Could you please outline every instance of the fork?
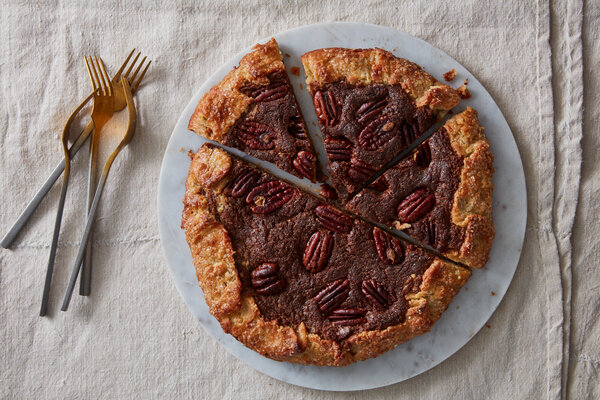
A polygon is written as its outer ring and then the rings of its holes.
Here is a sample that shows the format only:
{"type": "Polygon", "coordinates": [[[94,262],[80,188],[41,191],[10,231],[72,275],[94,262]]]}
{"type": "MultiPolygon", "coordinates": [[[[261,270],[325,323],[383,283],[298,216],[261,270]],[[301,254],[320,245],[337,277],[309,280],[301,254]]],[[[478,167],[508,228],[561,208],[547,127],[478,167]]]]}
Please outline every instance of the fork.
{"type": "Polygon", "coordinates": [[[64,206],[70,173],[70,157],[69,150],[67,145],[70,128],[75,117],[94,95],[93,92],[75,109],[68,119],[63,130],[62,139],[62,143],[64,155],[64,171],[63,180],[61,188],[60,198],[56,218],[50,253],[45,280],[41,307],[39,316],[46,316],[47,310],[48,300],[52,277],[57,246],[64,206]]]}
{"type": "MultiPolygon", "coordinates": [[[[8,249],[16,238],[18,234],[32,215],[58,178],[59,178],[65,168],[64,157],[55,167],[44,183],[35,195],[29,202],[10,229],[0,241],[0,246],[4,248],[8,249]]],[[[93,130],[93,122],[90,122],[79,135],[75,141],[69,149],[69,154],[72,159],[90,136],[93,130]]],[[[128,63],[135,50],[134,48],[129,54],[111,81],[111,85],[115,85],[120,81],[121,75],[128,63]]],[[[114,105],[115,107],[115,112],[122,110],[126,105],[124,97],[120,96],[116,96],[114,105]]],[[[135,84],[132,85],[132,93],[135,93],[147,70],[148,64],[135,84]]]]}
{"type": "MultiPolygon", "coordinates": [[[[104,80],[104,77],[101,73],[102,81],[98,76],[97,72],[91,57],[85,57],[86,66],[90,79],[95,91],[99,86],[108,93],[104,96],[95,97],[94,107],[92,111],[92,120],[94,124],[94,130],[92,133],[89,149],[90,158],[89,159],[88,172],[86,217],[85,225],[88,221],[87,217],[96,188],[95,181],[99,141],[102,129],[114,113],[114,91],[112,85],[104,80]]],[[[82,279],[80,289],[81,294],[88,294],[84,289],[84,282],[82,279]]],[[[91,244],[86,250],[91,261],[91,244]]],[[[86,268],[84,263],[83,269],[91,269],[91,263],[88,263],[88,268],[86,268]]],[[[95,56],[94,61],[98,62],[95,56]]],[[[99,64],[104,67],[103,63],[99,64]]]]}
{"type": "Polygon", "coordinates": [[[61,308],[62,311],[66,311],[70,302],[79,271],[81,267],[81,263],[85,255],[86,245],[87,244],[99,202],[101,196],[111,167],[114,160],[119,153],[131,140],[135,132],[136,124],[136,114],[135,105],[133,101],[129,82],[124,77],[121,81],[127,104],[129,115],[128,125],[124,135],[115,135],[110,139],[118,140],[118,142],[104,165],[100,179],[94,197],[87,221],[83,236],[75,263],[74,263],[68,286],[63,301],[61,308]]]}
{"type": "MultiPolygon", "coordinates": [[[[88,168],[87,195],[87,202],[86,217],[90,211],[96,188],[95,182],[97,174],[98,156],[97,149],[100,138],[99,130],[97,128],[92,137],[92,144],[90,147],[90,156],[88,168]]],[[[88,296],[91,291],[92,251],[92,234],[91,232],[87,243],[86,254],[81,268],[81,272],[79,294],[83,296],[88,296]]],[[[144,56],[132,75],[132,71],[138,60],[141,54],[139,51],[123,76],[131,83],[131,91],[134,92],[139,85],[151,63],[150,59],[136,81],[136,78],[147,58],[144,56]]],[[[113,93],[113,108],[114,112],[124,109],[127,104],[126,99],[126,95],[119,81],[113,78],[110,85],[113,93]]],[[[128,60],[133,53],[133,50],[128,57],[128,60]]],[[[123,68],[120,69],[119,73],[121,73],[123,68]]],[[[87,217],[85,222],[87,225],[87,217]]]]}
{"type": "MultiPolygon", "coordinates": [[[[91,58],[85,57],[86,64],[93,88],[93,98],[92,121],[94,122],[95,132],[99,132],[107,121],[112,117],[113,111],[113,102],[112,87],[106,82],[110,82],[104,64],[101,59],[94,57],[90,67],[91,58]],[[99,77],[97,69],[101,71],[99,77]]],[[[40,316],[46,316],[50,288],[54,265],[58,240],[66,196],[70,172],[70,159],[68,145],[68,137],[69,129],[63,130],[62,142],[64,155],[65,172],[63,176],[63,181],[61,192],[50,251],[50,255],[47,268],[41,308],[40,309],[40,316]]],[[[92,150],[94,147],[94,142],[92,139],[92,150]]]]}

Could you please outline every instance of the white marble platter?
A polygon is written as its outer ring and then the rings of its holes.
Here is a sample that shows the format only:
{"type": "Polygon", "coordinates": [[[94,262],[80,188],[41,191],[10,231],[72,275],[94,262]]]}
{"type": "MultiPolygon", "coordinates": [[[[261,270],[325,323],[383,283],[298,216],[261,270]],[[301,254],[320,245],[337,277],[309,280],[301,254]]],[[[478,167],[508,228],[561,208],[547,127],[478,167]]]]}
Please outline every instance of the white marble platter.
{"type": "MultiPolygon", "coordinates": [[[[248,349],[231,336],[223,332],[216,319],[210,315],[197,281],[190,252],[180,225],[183,206],[184,186],[190,161],[187,150],[196,151],[206,140],[187,130],[187,124],[201,96],[224,77],[250,49],[245,49],[221,67],[201,86],[183,111],[174,129],[165,153],[160,174],[158,197],[159,230],[167,262],[174,282],[185,303],[207,332],[229,352],[258,371],[280,380],[304,387],[336,391],[362,390],[384,386],[403,381],[432,368],[459,350],[480,330],[493,313],[507,291],[520,258],[526,224],[526,189],[523,168],[518,149],[509,127],[497,105],[482,85],[462,66],[442,51],[423,41],[398,31],[380,26],[354,23],[326,23],[297,28],[274,35],[281,48],[288,71],[293,67],[300,67],[300,76],[289,74],[311,134],[320,137],[310,95],[303,88],[305,78],[299,56],[310,50],[327,47],[370,48],[378,47],[391,51],[397,56],[416,62],[441,81],[443,73],[453,68],[458,72],[453,84],[457,86],[468,78],[472,98],[461,102],[455,113],[469,105],[478,110],[481,123],[485,128],[494,156],[494,219],[496,234],[489,262],[483,270],[473,272],[472,277],[430,332],[414,339],[379,357],[341,368],[305,366],[270,360],[248,349]]],[[[321,158],[324,153],[321,146],[317,146],[321,158]]],[[[294,180],[291,175],[286,175],[287,179],[294,180]]]]}

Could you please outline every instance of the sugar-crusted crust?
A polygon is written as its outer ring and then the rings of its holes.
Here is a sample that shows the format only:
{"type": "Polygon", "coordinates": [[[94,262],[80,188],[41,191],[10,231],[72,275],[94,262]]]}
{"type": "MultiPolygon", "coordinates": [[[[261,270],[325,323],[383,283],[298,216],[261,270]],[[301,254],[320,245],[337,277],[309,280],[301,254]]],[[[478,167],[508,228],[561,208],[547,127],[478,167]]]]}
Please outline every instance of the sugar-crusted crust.
{"type": "Polygon", "coordinates": [[[459,185],[455,193],[451,214],[452,223],[465,229],[465,237],[460,250],[449,252],[445,254],[448,258],[475,268],[482,268],[488,260],[493,239],[495,235],[492,216],[492,199],[493,185],[492,181],[493,167],[493,155],[483,129],[478,120],[476,110],[469,108],[448,120],[444,126],[454,152],[463,159],[459,185]]]}
{"type": "Polygon", "coordinates": [[[252,98],[239,91],[246,84],[269,85],[268,75],[280,71],[285,73],[285,67],[282,61],[282,55],[274,38],[265,44],[258,44],[253,47],[253,51],[242,58],[238,67],[229,72],[221,82],[209,90],[202,98],[198,104],[188,124],[189,129],[211,140],[220,142],[229,130],[248,108],[252,102],[252,98]]]}
{"type": "Polygon", "coordinates": [[[393,85],[400,85],[413,99],[417,107],[429,106],[434,113],[439,118],[459,103],[459,97],[457,92],[449,86],[439,82],[419,66],[405,59],[395,57],[392,53],[378,48],[365,49],[327,48],[312,51],[304,54],[301,58],[307,77],[306,83],[311,87],[344,80],[351,84],[360,85],[365,85],[373,83],[393,85]]]}
{"type": "Polygon", "coordinates": [[[224,331],[231,334],[248,347],[272,359],[305,364],[343,366],[358,360],[374,357],[417,335],[427,332],[447,307],[453,297],[464,284],[471,274],[469,270],[435,259],[423,276],[418,291],[405,295],[409,305],[405,322],[379,331],[367,331],[356,334],[339,343],[321,338],[318,334],[308,333],[303,323],[297,326],[282,326],[276,321],[265,321],[252,296],[242,293],[242,287],[233,258],[234,250],[227,231],[208,207],[206,191],[214,191],[218,209],[227,207],[227,200],[221,192],[229,181],[228,173],[232,164],[231,159],[224,151],[205,144],[193,157],[186,183],[182,224],[192,255],[198,279],[210,311],[219,321],[224,331]]]}

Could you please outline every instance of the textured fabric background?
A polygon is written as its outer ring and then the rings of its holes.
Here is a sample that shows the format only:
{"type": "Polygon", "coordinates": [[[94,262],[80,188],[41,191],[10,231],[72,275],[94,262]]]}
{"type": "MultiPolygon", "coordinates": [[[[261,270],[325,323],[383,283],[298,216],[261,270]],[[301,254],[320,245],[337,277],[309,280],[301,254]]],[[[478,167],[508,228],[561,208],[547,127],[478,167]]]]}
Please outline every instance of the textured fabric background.
{"type": "Polygon", "coordinates": [[[593,1],[556,1],[502,2],[475,0],[454,2],[342,1],[285,2],[193,1],[178,3],[172,1],[72,4],[62,1],[4,1],[0,12],[0,234],[4,234],[62,155],[60,134],[67,115],[90,90],[82,55],[98,54],[113,72],[133,46],[154,61],[137,96],[138,126],[134,141],[118,158],[108,182],[95,228],[93,294],[88,299],[75,295],[68,313],[57,311],[82,232],[86,161],[85,151],[74,162],[52,288],[49,318],[37,317],[59,192],[58,185],[51,191],[11,250],[0,249],[0,398],[252,398],[271,399],[292,398],[423,399],[454,398],[600,398],[600,285],[598,216],[600,212],[599,125],[597,117],[600,83],[593,67],[600,63],[600,5],[593,1]],[[521,263],[503,302],[485,327],[466,346],[438,367],[405,382],[377,390],[346,394],[322,392],[291,386],[260,374],[219,348],[194,319],[175,290],[163,257],[157,228],[156,189],[163,152],[180,112],[205,79],[238,51],[282,30],[311,23],[342,20],[373,23],[393,27],[430,42],[463,64],[483,83],[499,105],[513,131],[523,159],[528,189],[528,226],[521,263]]]}

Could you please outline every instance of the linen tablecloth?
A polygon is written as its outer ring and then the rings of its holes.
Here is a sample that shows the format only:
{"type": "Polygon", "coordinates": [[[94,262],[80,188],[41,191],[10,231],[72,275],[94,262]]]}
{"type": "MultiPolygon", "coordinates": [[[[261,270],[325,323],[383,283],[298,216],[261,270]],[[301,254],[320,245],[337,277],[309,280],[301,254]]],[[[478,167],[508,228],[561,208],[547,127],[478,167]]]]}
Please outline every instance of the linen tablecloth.
{"type": "Polygon", "coordinates": [[[137,96],[138,128],[131,145],[118,157],[101,202],[93,240],[94,258],[92,297],[74,296],[69,312],[58,311],[83,227],[87,155],[85,149],[74,162],[52,285],[49,317],[39,318],[38,313],[59,191],[56,184],[10,251],[0,248],[0,398],[262,398],[341,398],[345,395],[296,387],[262,375],[224,351],[205,333],[183,303],[172,282],[162,252],[157,225],[157,183],[163,153],[179,114],[199,87],[225,60],[261,39],[293,27],[325,21],[367,22],[399,29],[439,47],[470,70],[494,97],[513,131],[524,163],[528,193],[527,231],[521,261],[506,296],[486,326],[462,349],[437,367],[405,382],[376,390],[352,393],[349,397],[361,399],[400,398],[600,398],[600,295],[598,228],[600,177],[598,147],[600,139],[597,109],[600,82],[594,67],[600,62],[598,32],[600,5],[597,1],[558,1],[496,2],[491,0],[406,2],[388,1],[313,1],[309,2],[213,1],[80,2],[4,0],[0,14],[0,234],[4,234],[62,155],[60,134],[67,115],[90,90],[82,55],[101,55],[113,72],[134,46],[154,61],[137,96]]]}

